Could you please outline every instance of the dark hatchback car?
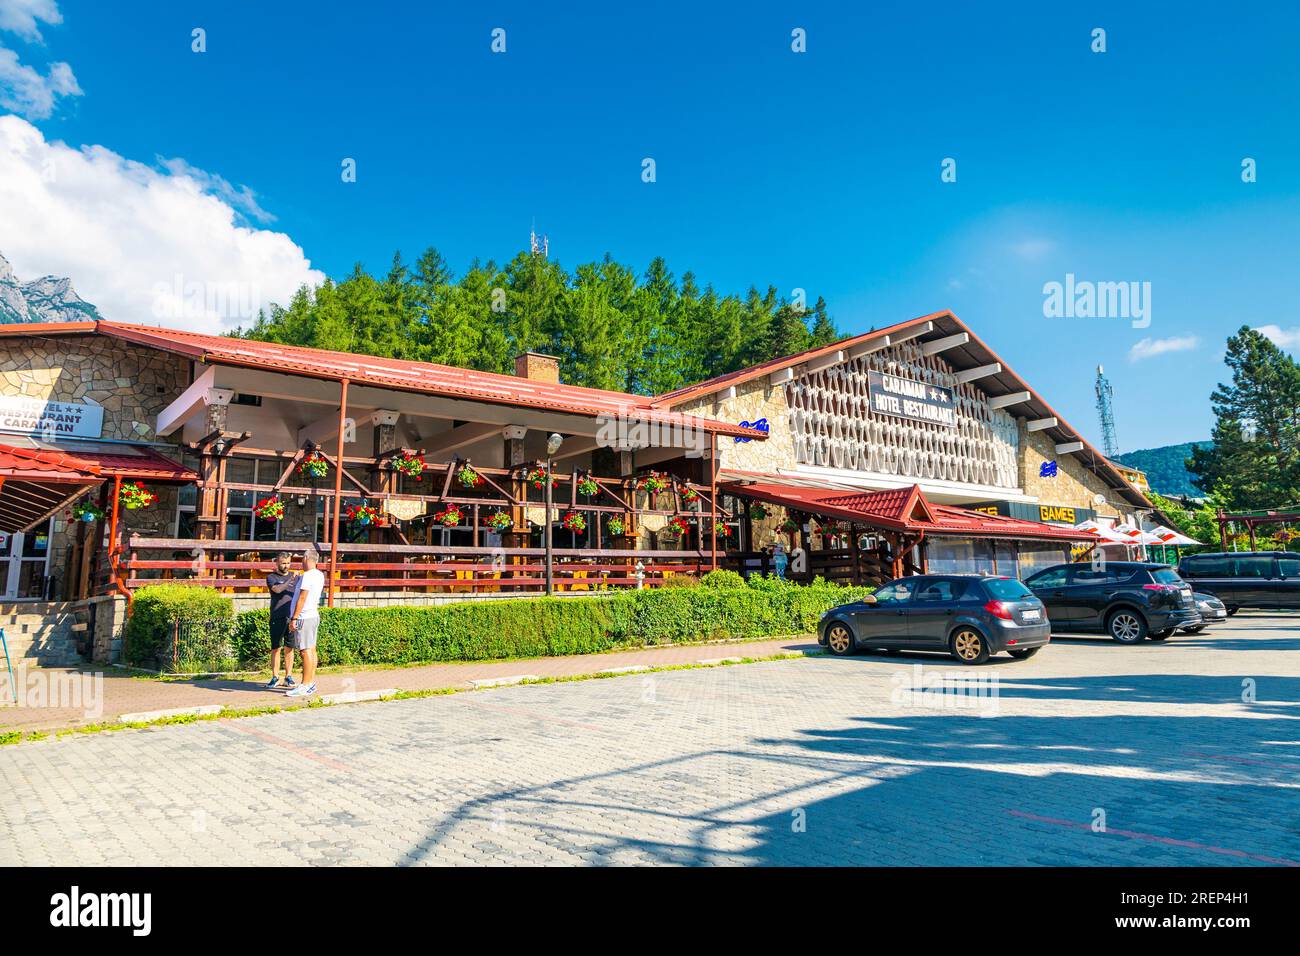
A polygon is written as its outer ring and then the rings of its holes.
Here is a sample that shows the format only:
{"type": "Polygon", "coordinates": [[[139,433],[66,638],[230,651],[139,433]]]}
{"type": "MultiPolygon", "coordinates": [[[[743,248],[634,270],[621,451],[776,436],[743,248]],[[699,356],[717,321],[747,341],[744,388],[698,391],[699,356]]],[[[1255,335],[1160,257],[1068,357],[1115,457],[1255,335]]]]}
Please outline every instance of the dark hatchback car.
{"type": "Polygon", "coordinates": [[[1045,603],[1053,632],[1098,631],[1108,634],[1118,643],[1133,644],[1146,639],[1163,640],[1179,629],[1201,624],[1201,615],[1194,602],[1192,588],[1171,568],[1165,565],[1142,562],[1107,562],[1096,566],[1087,563],[1059,565],[1045,569],[1027,578],[1025,584],[1045,603]]]}
{"type": "Polygon", "coordinates": [[[1018,658],[1028,658],[1050,641],[1051,630],[1042,603],[1018,579],[971,575],[922,575],[892,580],[864,600],[827,610],[819,622],[818,641],[833,654],[843,656],[865,649],[946,651],[963,664],[983,664],[994,654],[1005,651],[1018,658]]]}
{"type": "Polygon", "coordinates": [[[1233,615],[1240,607],[1300,609],[1300,554],[1293,552],[1228,552],[1198,554],[1181,559],[1178,568],[1179,574],[1199,591],[1213,594],[1225,604],[1228,612],[1233,615]]]}

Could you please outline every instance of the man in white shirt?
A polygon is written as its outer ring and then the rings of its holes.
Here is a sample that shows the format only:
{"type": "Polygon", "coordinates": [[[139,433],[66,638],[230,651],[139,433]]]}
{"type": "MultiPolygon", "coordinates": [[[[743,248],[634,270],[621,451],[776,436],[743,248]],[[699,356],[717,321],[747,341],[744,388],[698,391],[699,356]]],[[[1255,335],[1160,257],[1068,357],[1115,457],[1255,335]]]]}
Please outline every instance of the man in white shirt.
{"type": "Polygon", "coordinates": [[[297,580],[293,598],[290,629],[294,637],[294,646],[300,653],[302,664],[302,684],[287,692],[287,696],[309,696],[316,692],[315,673],[317,662],[317,634],[319,623],[319,601],[325,582],[323,573],[317,569],[318,556],[315,550],[309,548],[303,554],[302,559],[304,571],[297,580]]]}

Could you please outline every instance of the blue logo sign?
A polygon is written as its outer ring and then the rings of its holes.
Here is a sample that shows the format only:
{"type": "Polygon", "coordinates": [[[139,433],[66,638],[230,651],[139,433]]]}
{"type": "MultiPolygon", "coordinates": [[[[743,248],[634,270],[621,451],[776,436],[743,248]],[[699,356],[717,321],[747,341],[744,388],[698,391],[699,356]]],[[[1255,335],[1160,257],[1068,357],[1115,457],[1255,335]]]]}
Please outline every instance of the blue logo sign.
{"type": "Polygon", "coordinates": [[[1040,466],[1039,476],[1043,478],[1055,478],[1058,473],[1058,466],[1056,461],[1043,461],[1040,466]]]}
{"type": "MultiPolygon", "coordinates": [[[[744,421],[739,422],[740,427],[751,428],[767,433],[769,432],[769,424],[766,418],[761,418],[754,422],[744,421]]],[[[746,443],[754,440],[748,437],[739,436],[734,439],[735,443],[746,443]]]]}

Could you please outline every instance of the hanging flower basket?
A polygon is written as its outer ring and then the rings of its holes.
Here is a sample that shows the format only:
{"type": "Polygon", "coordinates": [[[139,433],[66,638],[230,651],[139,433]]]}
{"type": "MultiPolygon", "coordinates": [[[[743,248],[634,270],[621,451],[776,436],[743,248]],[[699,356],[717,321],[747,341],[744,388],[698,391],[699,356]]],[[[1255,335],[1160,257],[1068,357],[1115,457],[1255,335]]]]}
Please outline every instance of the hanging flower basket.
{"type": "Polygon", "coordinates": [[[689,487],[687,487],[682,490],[681,497],[683,501],[688,504],[697,502],[700,498],[698,491],[689,487]]]}
{"type": "Polygon", "coordinates": [[[679,538],[690,531],[690,524],[686,519],[680,516],[675,516],[668,521],[664,529],[665,535],[674,539],[679,538]]]}
{"type": "Polygon", "coordinates": [[[459,469],[456,474],[456,478],[465,489],[474,489],[486,483],[486,479],[473,468],[467,464],[459,469]]]}
{"type": "Polygon", "coordinates": [[[362,527],[372,525],[379,525],[381,521],[381,515],[377,508],[366,505],[349,505],[345,512],[345,519],[349,524],[362,527]]]}
{"type": "Polygon", "coordinates": [[[119,500],[127,510],[139,510],[149,507],[157,501],[157,495],[145,489],[143,485],[138,482],[122,484],[120,491],[119,500]]]}
{"type": "Polygon", "coordinates": [[[548,473],[545,468],[534,468],[527,473],[525,481],[538,490],[543,490],[548,482],[554,485],[554,477],[548,473]]]}
{"type": "Polygon", "coordinates": [[[513,520],[509,512],[503,510],[499,510],[492,513],[487,519],[487,525],[491,528],[499,532],[509,530],[513,525],[513,520]]]}
{"type": "Polygon", "coordinates": [[[67,513],[69,519],[88,523],[103,519],[105,515],[104,511],[92,503],[83,501],[73,505],[67,513]]]}
{"type": "Polygon", "coordinates": [[[637,489],[648,493],[653,494],[663,491],[668,488],[668,480],[664,475],[652,472],[638,480],[636,487],[637,489]]]}
{"type": "Polygon", "coordinates": [[[752,520],[762,520],[767,518],[770,514],[768,510],[763,504],[755,502],[749,506],[749,515],[752,520]]]}
{"type": "Polygon", "coordinates": [[[732,528],[726,524],[718,523],[715,527],[715,531],[717,538],[725,540],[730,539],[733,533],[732,528]]]}
{"type": "Polygon", "coordinates": [[[328,472],[329,464],[326,458],[318,452],[312,452],[304,458],[298,467],[298,473],[302,476],[313,479],[324,478],[328,472]]]}
{"type": "Polygon", "coordinates": [[[585,532],[587,525],[586,518],[581,514],[575,511],[569,511],[563,517],[561,523],[564,528],[572,532],[578,533],[585,532]]]}
{"type": "Polygon", "coordinates": [[[599,483],[592,477],[588,476],[581,479],[577,482],[577,489],[578,493],[589,498],[599,493],[600,487],[599,483]]]}
{"type": "Polygon", "coordinates": [[[788,533],[796,533],[800,531],[801,527],[799,522],[792,518],[786,518],[780,526],[782,531],[788,533]]]}
{"type": "Polygon", "coordinates": [[[268,497],[258,502],[254,510],[255,515],[262,520],[279,521],[285,516],[285,506],[277,497],[268,497]]]}
{"type": "Polygon", "coordinates": [[[404,451],[391,459],[393,469],[418,481],[422,481],[422,476],[425,469],[425,461],[422,455],[414,454],[407,455],[404,451]]]}
{"type": "Polygon", "coordinates": [[[829,535],[838,534],[846,530],[845,526],[839,521],[826,521],[817,525],[817,530],[820,535],[829,535]]]}
{"type": "Polygon", "coordinates": [[[463,515],[458,506],[454,505],[449,505],[443,510],[434,514],[434,520],[445,527],[453,527],[459,525],[463,519],[463,515]]]}
{"type": "Polygon", "coordinates": [[[615,535],[620,535],[624,534],[626,527],[624,519],[618,516],[613,516],[608,519],[607,528],[610,534],[615,535]]]}

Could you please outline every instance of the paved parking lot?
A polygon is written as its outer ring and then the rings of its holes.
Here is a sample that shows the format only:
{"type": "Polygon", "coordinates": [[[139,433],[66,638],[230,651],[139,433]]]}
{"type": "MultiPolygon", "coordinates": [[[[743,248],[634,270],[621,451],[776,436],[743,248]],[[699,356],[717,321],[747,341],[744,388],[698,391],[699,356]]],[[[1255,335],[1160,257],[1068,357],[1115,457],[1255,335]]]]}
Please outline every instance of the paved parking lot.
{"type": "Polygon", "coordinates": [[[1061,639],[1031,660],[966,669],[938,656],[813,658],[480,691],[433,698],[308,710],[271,716],[87,736],[0,748],[0,864],[871,864],[1298,865],[1300,857],[1300,616],[1247,612],[1204,634],[1126,648],[1098,638],[1061,639]],[[953,675],[998,679],[983,699],[915,698],[906,688],[953,675]]]}

